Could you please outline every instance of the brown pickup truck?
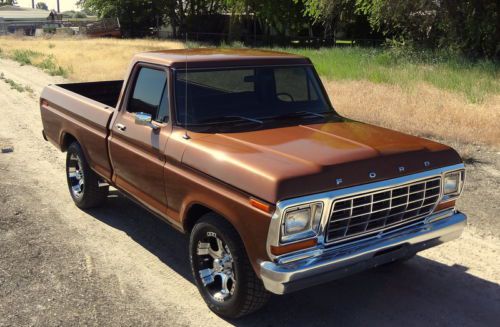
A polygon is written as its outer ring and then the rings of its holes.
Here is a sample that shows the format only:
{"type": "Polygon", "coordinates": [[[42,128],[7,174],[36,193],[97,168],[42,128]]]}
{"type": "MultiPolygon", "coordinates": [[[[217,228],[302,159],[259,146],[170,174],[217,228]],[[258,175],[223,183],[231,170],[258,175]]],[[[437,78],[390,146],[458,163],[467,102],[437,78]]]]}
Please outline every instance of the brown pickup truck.
{"type": "Polygon", "coordinates": [[[380,265],[409,259],[420,251],[459,237],[466,223],[466,216],[455,209],[455,201],[461,193],[465,177],[463,161],[453,149],[435,142],[344,118],[336,113],[310,60],[304,57],[271,51],[192,49],[140,53],[132,59],[127,80],[53,85],[44,88],[40,102],[44,137],[67,154],[67,180],[71,196],[77,206],[83,209],[101,205],[106,199],[110,185],[116,188],[179,230],[190,235],[189,250],[193,276],[201,295],[212,310],[223,317],[240,317],[263,306],[271,293],[284,294],[380,265]]]}

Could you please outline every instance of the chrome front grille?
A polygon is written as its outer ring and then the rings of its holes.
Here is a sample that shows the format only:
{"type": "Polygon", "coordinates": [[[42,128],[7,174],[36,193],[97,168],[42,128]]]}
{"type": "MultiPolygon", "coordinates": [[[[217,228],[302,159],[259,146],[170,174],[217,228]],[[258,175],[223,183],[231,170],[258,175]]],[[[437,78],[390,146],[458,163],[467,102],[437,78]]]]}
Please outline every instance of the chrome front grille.
{"type": "Polygon", "coordinates": [[[439,199],[441,188],[441,177],[429,179],[357,195],[338,199],[334,201],[331,215],[327,226],[326,237],[326,243],[337,243],[354,239],[362,238],[376,232],[387,230],[396,226],[415,221],[430,214],[439,199]]]}

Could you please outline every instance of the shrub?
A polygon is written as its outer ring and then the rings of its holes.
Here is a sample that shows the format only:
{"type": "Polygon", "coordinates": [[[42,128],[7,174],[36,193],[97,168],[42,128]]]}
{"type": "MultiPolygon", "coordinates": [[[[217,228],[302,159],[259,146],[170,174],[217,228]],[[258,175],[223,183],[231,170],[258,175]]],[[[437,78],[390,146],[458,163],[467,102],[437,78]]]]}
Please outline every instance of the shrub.
{"type": "Polygon", "coordinates": [[[42,54],[31,50],[14,50],[12,54],[12,59],[18,62],[22,65],[31,65],[32,63],[33,58],[37,57],[41,55],[42,54]]]}

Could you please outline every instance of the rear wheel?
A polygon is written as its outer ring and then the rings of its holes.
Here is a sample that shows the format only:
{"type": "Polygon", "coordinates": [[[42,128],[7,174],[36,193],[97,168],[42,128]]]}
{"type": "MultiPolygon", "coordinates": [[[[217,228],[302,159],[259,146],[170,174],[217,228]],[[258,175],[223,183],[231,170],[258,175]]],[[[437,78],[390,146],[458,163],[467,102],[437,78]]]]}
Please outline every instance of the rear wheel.
{"type": "Polygon", "coordinates": [[[68,147],[66,159],[66,169],[68,186],[72,199],[79,208],[84,209],[95,207],[103,203],[108,194],[109,186],[101,184],[100,187],[99,177],[90,168],[87,162],[80,146],[77,142],[74,142],[68,147]]]}
{"type": "Polygon", "coordinates": [[[193,229],[190,238],[190,256],[193,275],[200,293],[210,309],[220,316],[227,318],[237,318],[256,311],[266,303],[270,295],[265,289],[261,281],[255,274],[247,256],[243,244],[236,231],[226,220],[214,213],[208,213],[202,217],[193,229]]]}

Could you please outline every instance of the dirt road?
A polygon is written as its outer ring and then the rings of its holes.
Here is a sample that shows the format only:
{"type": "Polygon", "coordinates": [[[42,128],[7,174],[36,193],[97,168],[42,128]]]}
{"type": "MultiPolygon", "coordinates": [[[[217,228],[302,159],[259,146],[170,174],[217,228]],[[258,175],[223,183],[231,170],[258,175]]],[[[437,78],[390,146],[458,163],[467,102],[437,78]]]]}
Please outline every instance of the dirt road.
{"type": "Polygon", "coordinates": [[[68,193],[64,173],[64,155],[42,139],[37,95],[43,85],[60,81],[33,68],[0,59],[0,73],[20,84],[29,85],[36,91],[33,95],[16,91],[0,79],[0,143],[2,147],[13,145],[15,152],[0,154],[0,326],[70,326],[74,325],[103,326],[230,326],[412,326],[435,325],[464,326],[497,326],[500,319],[500,153],[483,149],[477,152],[474,164],[469,165],[468,186],[459,207],[470,215],[470,225],[461,239],[427,251],[409,262],[398,266],[383,267],[341,280],[283,297],[274,297],[266,308],[256,314],[237,321],[225,321],[210,312],[203,303],[191,279],[187,256],[187,239],[117,193],[112,194],[106,207],[85,212],[74,207],[68,193]]]}

